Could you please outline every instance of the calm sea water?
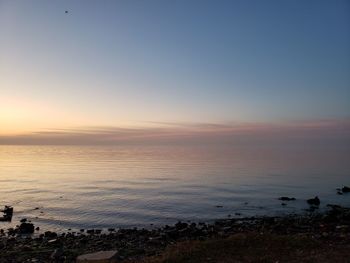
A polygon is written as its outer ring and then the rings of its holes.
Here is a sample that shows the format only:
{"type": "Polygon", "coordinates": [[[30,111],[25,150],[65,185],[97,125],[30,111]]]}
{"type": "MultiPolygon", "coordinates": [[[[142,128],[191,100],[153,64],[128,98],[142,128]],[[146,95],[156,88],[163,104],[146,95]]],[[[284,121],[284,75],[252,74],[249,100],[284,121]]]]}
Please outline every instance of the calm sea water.
{"type": "Polygon", "coordinates": [[[350,206],[350,195],[337,195],[335,189],[343,185],[350,184],[350,164],[349,151],[333,149],[324,150],[295,148],[283,149],[262,147],[254,148],[234,147],[144,146],[107,147],[103,146],[0,146],[0,205],[14,205],[14,217],[11,223],[0,222],[0,228],[6,228],[17,224],[21,218],[28,218],[43,229],[63,231],[68,229],[120,227],[160,225],[172,223],[178,220],[208,221],[239,213],[243,216],[297,212],[302,212],[307,206],[305,199],[318,195],[324,207],[329,202],[350,206]],[[281,196],[297,197],[297,201],[291,202],[285,207],[276,199],[281,196]]]}

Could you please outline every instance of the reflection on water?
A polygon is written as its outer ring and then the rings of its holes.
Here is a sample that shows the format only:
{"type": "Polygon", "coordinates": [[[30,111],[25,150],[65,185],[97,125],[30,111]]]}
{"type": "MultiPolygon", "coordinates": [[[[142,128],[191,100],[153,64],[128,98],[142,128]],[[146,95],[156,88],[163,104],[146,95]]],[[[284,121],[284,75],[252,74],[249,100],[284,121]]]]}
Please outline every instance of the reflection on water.
{"type": "Polygon", "coordinates": [[[159,224],[172,223],[179,219],[186,220],[209,220],[239,213],[243,216],[301,211],[306,205],[304,199],[317,195],[321,198],[322,204],[331,203],[350,205],[350,195],[337,196],[334,189],[350,182],[350,170],[349,153],[341,150],[284,149],[219,147],[135,146],[112,147],[100,146],[0,146],[0,205],[13,205],[15,210],[12,224],[1,222],[1,228],[17,224],[20,218],[27,217],[43,229],[64,230],[68,228],[124,226],[146,226],[150,224],[159,224]],[[292,196],[298,199],[285,207],[276,199],[280,196],[292,196]]]}

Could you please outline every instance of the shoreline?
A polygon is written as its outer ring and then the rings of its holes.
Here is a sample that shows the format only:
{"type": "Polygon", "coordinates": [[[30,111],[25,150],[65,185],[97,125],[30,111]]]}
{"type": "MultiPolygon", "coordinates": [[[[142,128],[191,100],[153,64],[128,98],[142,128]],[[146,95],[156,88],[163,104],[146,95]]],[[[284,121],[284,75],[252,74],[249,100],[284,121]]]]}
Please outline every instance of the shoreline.
{"type": "MultiPolygon", "coordinates": [[[[108,229],[108,233],[98,230],[79,232],[58,233],[49,231],[38,235],[22,235],[15,231],[1,231],[0,236],[0,262],[22,262],[27,260],[31,262],[74,262],[79,255],[100,251],[116,250],[118,261],[133,262],[140,262],[150,260],[158,261],[153,257],[160,257],[169,247],[186,242],[205,242],[209,240],[224,240],[233,236],[242,235],[246,236],[268,234],[268,235],[283,236],[288,238],[303,236],[312,239],[330,242],[335,246],[350,244],[350,208],[343,207],[336,205],[328,205],[328,211],[315,211],[303,214],[292,214],[281,216],[263,216],[240,218],[231,218],[219,219],[212,223],[186,223],[180,221],[173,225],[148,229],[134,228],[108,229]]],[[[21,225],[29,227],[30,223],[23,221],[21,225]]],[[[350,254],[348,260],[350,261],[350,254]]]]}

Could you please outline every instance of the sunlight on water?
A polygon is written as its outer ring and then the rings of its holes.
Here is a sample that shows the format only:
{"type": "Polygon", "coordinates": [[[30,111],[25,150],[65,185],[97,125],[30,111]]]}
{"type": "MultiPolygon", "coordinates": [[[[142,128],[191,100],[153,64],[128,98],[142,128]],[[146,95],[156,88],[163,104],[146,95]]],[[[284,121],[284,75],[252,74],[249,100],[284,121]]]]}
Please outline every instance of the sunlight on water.
{"type": "Polygon", "coordinates": [[[350,196],[337,196],[335,189],[350,182],[350,167],[348,153],[338,150],[323,151],[308,149],[284,149],[216,147],[145,146],[141,147],[129,146],[117,147],[95,146],[0,146],[0,205],[13,205],[15,210],[12,223],[0,223],[3,228],[18,224],[19,220],[25,216],[44,229],[64,230],[68,228],[76,228],[122,226],[146,226],[150,224],[161,224],[172,223],[178,220],[209,220],[239,213],[243,216],[259,214],[268,214],[298,212],[307,207],[304,199],[317,195],[321,198],[322,204],[333,203],[350,205],[350,196]],[[280,196],[292,196],[298,199],[285,207],[276,199],[280,196]]]}

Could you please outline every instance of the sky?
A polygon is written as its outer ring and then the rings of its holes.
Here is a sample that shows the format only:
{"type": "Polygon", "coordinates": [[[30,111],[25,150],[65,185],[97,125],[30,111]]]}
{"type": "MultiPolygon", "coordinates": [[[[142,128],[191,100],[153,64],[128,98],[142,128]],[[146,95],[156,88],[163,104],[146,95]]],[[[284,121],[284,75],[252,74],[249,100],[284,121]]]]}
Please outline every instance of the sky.
{"type": "Polygon", "coordinates": [[[350,111],[350,1],[297,0],[293,1],[252,0],[236,1],[177,0],[61,1],[32,1],[0,0],[0,143],[19,143],[25,141],[45,141],[47,134],[70,134],[70,141],[77,140],[72,134],[85,134],[87,130],[100,138],[106,138],[105,131],[121,136],[115,130],[133,133],[140,130],[149,134],[154,134],[154,129],[175,133],[208,132],[208,126],[213,134],[221,134],[221,128],[251,130],[254,126],[259,131],[267,125],[272,130],[282,126],[284,130],[291,127],[303,130],[306,122],[317,129],[341,130],[348,126],[350,111]]]}

